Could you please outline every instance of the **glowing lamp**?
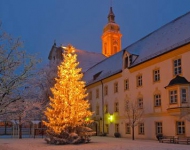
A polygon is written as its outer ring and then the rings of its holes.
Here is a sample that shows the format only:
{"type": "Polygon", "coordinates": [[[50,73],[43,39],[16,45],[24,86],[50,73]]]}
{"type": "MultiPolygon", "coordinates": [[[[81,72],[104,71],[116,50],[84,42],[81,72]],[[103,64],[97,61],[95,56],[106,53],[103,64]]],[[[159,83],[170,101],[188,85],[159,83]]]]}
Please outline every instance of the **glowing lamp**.
{"type": "Polygon", "coordinates": [[[85,120],[85,121],[89,121],[90,119],[88,116],[85,120]]]}
{"type": "Polygon", "coordinates": [[[113,122],[113,115],[110,115],[108,119],[111,121],[109,122],[113,122]]]}

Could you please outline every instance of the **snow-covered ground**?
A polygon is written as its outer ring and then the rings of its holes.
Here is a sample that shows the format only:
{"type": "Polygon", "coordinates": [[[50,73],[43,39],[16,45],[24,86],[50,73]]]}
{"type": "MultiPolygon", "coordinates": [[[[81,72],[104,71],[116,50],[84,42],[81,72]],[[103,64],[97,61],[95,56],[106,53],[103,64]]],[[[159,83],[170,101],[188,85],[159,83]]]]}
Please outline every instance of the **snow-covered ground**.
{"type": "Polygon", "coordinates": [[[158,141],[152,140],[137,140],[133,141],[130,139],[123,138],[105,137],[95,137],[97,136],[92,137],[92,139],[91,143],[86,144],[74,145],[50,145],[45,143],[44,139],[40,138],[32,139],[34,138],[25,138],[21,139],[9,138],[2,138],[0,135],[0,150],[64,150],[114,150],[190,150],[190,145],[176,144],[159,143],[158,141]]]}

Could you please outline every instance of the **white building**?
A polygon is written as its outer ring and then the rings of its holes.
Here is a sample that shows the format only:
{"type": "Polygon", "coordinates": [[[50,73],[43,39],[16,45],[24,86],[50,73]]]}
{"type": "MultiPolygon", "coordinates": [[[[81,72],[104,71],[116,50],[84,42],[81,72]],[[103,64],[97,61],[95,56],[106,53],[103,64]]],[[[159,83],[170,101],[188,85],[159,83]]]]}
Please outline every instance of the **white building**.
{"type": "Polygon", "coordinates": [[[131,132],[126,115],[126,100],[133,101],[137,101],[139,108],[144,110],[144,113],[142,121],[135,129],[135,137],[140,138],[155,139],[157,134],[163,133],[162,134],[170,136],[174,136],[181,135],[190,136],[190,123],[185,118],[181,118],[181,114],[184,113],[184,110],[190,109],[190,71],[189,67],[190,61],[190,13],[188,13],[167,24],[119,52],[107,58],[85,72],[84,79],[86,81],[89,94],[89,100],[91,104],[92,111],[94,111],[93,119],[97,122],[98,128],[98,133],[105,132],[110,136],[114,136],[114,132],[119,132],[122,137],[131,137],[131,132]],[[113,121],[109,120],[112,115],[113,121]]]}
{"type": "MultiPolygon", "coordinates": [[[[135,128],[135,137],[138,138],[155,139],[157,134],[161,134],[171,136],[183,135],[190,136],[190,122],[184,117],[180,117],[183,113],[190,110],[190,71],[189,67],[190,63],[190,12],[174,20],[129,46],[120,51],[117,50],[121,48],[121,35],[119,25],[115,23],[114,15],[111,7],[108,17],[108,23],[104,28],[102,38],[102,54],[89,53],[78,50],[77,51],[80,63],[83,68],[84,75],[83,79],[86,81],[86,85],[89,96],[88,98],[93,112],[93,118],[95,122],[94,130],[96,130],[98,134],[103,133],[107,133],[108,136],[114,136],[114,132],[119,132],[122,137],[131,137],[131,132],[126,115],[126,111],[127,101],[137,101],[139,109],[144,109],[143,119],[135,128]],[[103,53],[107,58],[102,55],[103,53]],[[91,64],[88,62],[94,62],[91,64]]],[[[57,48],[50,52],[49,59],[52,61],[57,58],[57,48]]]]}

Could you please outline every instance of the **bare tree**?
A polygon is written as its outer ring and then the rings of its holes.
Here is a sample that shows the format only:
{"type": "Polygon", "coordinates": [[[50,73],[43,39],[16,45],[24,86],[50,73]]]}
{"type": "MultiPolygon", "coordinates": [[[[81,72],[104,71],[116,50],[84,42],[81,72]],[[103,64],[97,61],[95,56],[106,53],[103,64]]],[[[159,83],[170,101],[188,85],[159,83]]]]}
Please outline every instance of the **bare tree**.
{"type": "Polygon", "coordinates": [[[11,36],[2,30],[1,25],[0,26],[0,115],[11,114],[9,113],[14,113],[12,109],[8,109],[12,104],[16,105],[17,101],[19,103],[23,101],[23,95],[26,85],[27,87],[27,82],[32,76],[36,75],[36,70],[35,66],[38,64],[39,60],[37,60],[35,56],[27,54],[25,52],[22,48],[23,43],[21,42],[19,38],[17,39],[12,38],[11,36]]]}
{"type": "Polygon", "coordinates": [[[125,110],[125,115],[128,120],[128,122],[130,126],[132,129],[132,139],[133,141],[135,137],[134,136],[134,132],[135,126],[137,126],[141,121],[142,123],[142,119],[144,111],[142,107],[138,105],[140,104],[136,101],[134,101],[126,100],[125,103],[126,101],[125,110]]]}

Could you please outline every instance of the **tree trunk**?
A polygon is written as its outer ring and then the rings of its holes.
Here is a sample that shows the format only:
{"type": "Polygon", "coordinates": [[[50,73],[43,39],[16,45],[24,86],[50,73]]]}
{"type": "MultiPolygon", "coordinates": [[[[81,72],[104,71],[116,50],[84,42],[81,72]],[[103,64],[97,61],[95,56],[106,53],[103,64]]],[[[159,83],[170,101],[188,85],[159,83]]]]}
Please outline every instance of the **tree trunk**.
{"type": "Polygon", "coordinates": [[[21,117],[19,115],[19,139],[22,139],[22,128],[21,117]]]}
{"type": "Polygon", "coordinates": [[[134,140],[134,124],[132,127],[132,140],[134,140]]]}

